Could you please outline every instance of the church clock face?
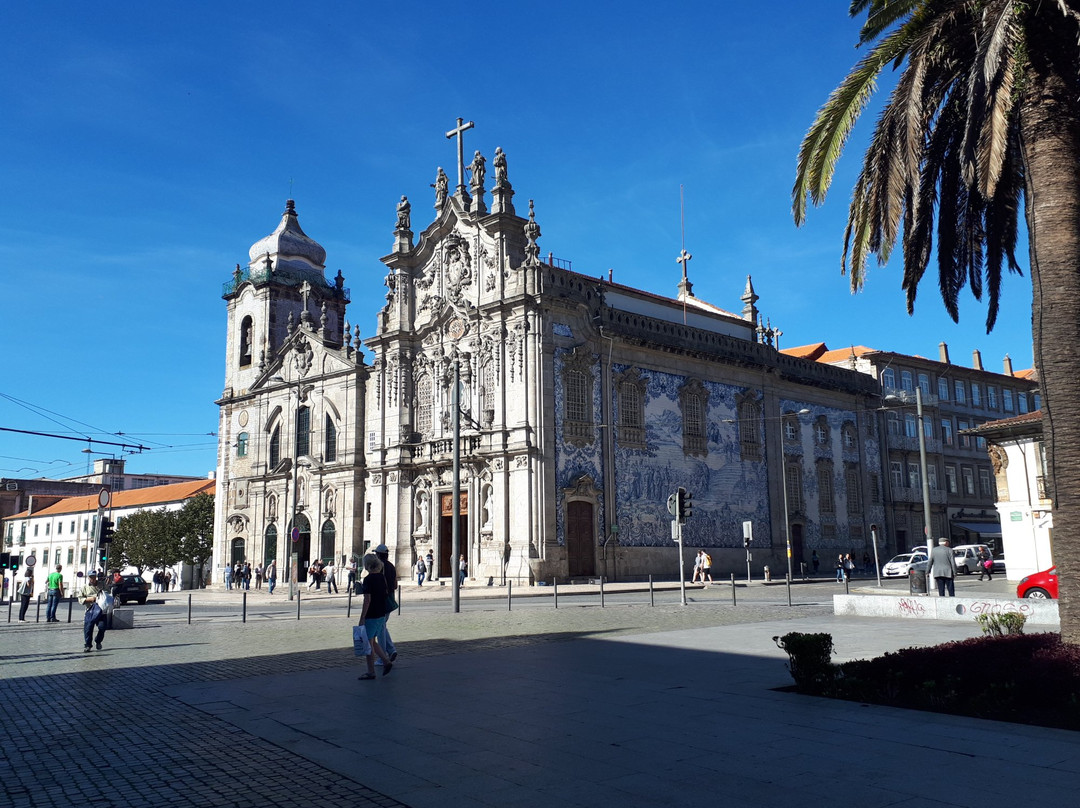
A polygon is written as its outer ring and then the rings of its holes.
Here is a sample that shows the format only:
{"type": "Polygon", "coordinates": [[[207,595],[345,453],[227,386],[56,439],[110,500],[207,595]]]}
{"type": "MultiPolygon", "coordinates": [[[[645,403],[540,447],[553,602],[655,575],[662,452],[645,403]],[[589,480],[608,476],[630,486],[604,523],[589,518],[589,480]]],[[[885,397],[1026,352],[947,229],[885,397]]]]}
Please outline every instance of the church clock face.
{"type": "Polygon", "coordinates": [[[466,324],[464,320],[460,318],[455,318],[450,321],[447,327],[447,335],[454,340],[459,340],[466,332],[466,324]]]}
{"type": "Polygon", "coordinates": [[[245,410],[241,410],[238,415],[238,424],[242,427],[246,427],[248,423],[248,412],[245,410]]]}

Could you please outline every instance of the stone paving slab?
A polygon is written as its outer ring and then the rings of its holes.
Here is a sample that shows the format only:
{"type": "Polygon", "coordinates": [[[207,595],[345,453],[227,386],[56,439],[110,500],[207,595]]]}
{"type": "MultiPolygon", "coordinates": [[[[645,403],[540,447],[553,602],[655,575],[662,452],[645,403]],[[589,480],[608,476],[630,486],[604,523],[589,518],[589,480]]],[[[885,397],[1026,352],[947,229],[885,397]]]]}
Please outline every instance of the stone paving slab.
{"type": "Polygon", "coordinates": [[[363,683],[347,642],[351,621],[329,618],[143,627],[107,635],[105,651],[82,654],[78,628],[59,625],[0,633],[0,749],[0,805],[100,805],[154,805],[283,805],[309,801],[331,806],[637,806],[709,804],[831,806],[1009,805],[1035,801],[1070,805],[1080,766],[1079,733],[803,697],[775,689],[791,684],[785,656],[770,638],[791,630],[831,632],[839,660],[978,635],[977,625],[835,617],[828,603],[794,608],[772,604],[594,608],[448,613],[406,612],[390,621],[401,655],[391,675],[363,683]],[[125,735],[103,763],[88,754],[77,727],[96,725],[106,712],[124,716],[125,735]]]}

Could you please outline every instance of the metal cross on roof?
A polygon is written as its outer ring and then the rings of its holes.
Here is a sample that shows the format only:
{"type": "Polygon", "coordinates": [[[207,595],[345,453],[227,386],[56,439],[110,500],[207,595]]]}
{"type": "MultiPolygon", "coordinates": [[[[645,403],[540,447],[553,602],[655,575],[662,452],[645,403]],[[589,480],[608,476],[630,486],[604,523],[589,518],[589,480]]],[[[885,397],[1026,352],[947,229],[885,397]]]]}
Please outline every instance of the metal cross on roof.
{"type": "Polygon", "coordinates": [[[463,135],[465,131],[474,127],[474,122],[470,121],[466,123],[460,116],[457,120],[457,127],[445,133],[448,140],[457,136],[458,164],[458,189],[464,189],[464,158],[463,135]]]}
{"type": "Polygon", "coordinates": [[[687,265],[692,256],[684,247],[676,260],[682,265],[683,278],[687,279],[687,265]]]}

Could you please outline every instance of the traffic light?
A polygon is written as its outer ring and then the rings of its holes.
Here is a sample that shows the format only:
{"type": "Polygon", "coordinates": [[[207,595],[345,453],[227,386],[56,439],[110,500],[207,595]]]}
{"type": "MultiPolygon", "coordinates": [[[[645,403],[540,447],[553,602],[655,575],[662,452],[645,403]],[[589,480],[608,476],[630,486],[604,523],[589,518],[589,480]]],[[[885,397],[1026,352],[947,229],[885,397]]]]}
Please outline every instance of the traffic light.
{"type": "Polygon", "coordinates": [[[101,568],[106,569],[108,565],[108,556],[109,548],[108,544],[102,544],[99,549],[99,559],[101,568]]]}
{"type": "Polygon", "coordinates": [[[102,519],[100,529],[99,544],[103,546],[108,544],[113,541],[114,535],[114,522],[109,519],[102,519]]]}
{"type": "Polygon", "coordinates": [[[692,516],[692,500],[693,496],[684,487],[678,487],[676,494],[676,518],[679,523],[684,523],[686,519],[692,516]]]}
{"type": "Polygon", "coordinates": [[[0,552],[0,569],[7,570],[9,567],[11,554],[8,552],[0,552]]]}
{"type": "Polygon", "coordinates": [[[10,561],[10,567],[13,572],[18,570],[21,564],[21,555],[12,555],[10,561]]]}

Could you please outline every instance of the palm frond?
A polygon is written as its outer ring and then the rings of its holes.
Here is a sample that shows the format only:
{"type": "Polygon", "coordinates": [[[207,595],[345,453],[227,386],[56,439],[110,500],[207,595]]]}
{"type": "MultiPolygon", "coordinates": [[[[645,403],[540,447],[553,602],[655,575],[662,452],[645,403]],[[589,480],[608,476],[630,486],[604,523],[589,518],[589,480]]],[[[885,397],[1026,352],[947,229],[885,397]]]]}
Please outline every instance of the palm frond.
{"type": "Polygon", "coordinates": [[[851,4],[849,11],[850,16],[854,17],[859,15],[862,11],[869,9],[867,19],[860,31],[859,45],[864,45],[879,38],[881,34],[912,13],[923,0],[854,0],[851,4]]]}

